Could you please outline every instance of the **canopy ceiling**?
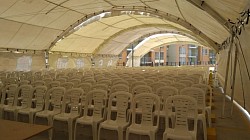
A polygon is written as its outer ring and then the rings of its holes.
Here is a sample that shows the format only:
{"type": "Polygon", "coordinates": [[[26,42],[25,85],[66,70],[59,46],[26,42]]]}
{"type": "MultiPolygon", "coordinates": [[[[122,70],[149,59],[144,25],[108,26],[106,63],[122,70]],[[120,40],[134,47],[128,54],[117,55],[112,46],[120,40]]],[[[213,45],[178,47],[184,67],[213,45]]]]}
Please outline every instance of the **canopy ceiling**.
{"type": "Polygon", "coordinates": [[[198,0],[132,0],[79,0],[0,0],[0,48],[18,49],[43,50],[70,52],[90,53],[99,54],[117,54],[132,42],[142,36],[148,34],[162,31],[165,32],[179,32],[182,34],[193,36],[200,44],[216,48],[215,43],[221,44],[230,34],[227,28],[227,19],[235,21],[239,14],[244,8],[248,0],[221,0],[213,1],[205,0],[203,4],[198,0]],[[103,18],[94,22],[91,22],[75,32],[72,32],[72,29],[93,16],[103,12],[111,12],[111,16],[103,18]],[[143,11],[142,15],[133,14],[133,12],[138,12],[143,11]],[[65,38],[61,40],[62,36],[70,32],[65,38]],[[121,15],[126,11],[130,11],[125,15],[121,15]],[[55,42],[58,42],[55,47],[55,42]]]}

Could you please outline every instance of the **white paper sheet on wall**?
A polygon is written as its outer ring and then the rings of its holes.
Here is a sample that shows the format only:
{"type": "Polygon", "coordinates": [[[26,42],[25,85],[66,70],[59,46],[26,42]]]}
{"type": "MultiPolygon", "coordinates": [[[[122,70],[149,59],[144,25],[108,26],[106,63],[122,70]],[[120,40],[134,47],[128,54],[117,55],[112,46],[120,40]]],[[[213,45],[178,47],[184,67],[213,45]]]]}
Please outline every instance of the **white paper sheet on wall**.
{"type": "Polygon", "coordinates": [[[57,63],[57,69],[62,69],[67,68],[68,60],[68,58],[58,58],[57,63]]]}
{"type": "Polygon", "coordinates": [[[32,58],[31,56],[23,56],[17,59],[17,65],[16,70],[19,71],[30,71],[31,70],[32,58]]]}
{"type": "Polygon", "coordinates": [[[79,68],[77,69],[82,68],[84,67],[84,60],[82,59],[76,59],[75,64],[76,62],[76,68],[79,68]]]}

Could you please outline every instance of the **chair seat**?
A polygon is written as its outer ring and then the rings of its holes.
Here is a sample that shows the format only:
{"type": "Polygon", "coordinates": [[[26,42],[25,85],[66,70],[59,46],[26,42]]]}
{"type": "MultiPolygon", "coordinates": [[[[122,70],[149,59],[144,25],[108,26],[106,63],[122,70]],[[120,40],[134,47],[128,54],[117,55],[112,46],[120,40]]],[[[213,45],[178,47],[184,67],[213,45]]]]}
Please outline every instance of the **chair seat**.
{"type": "Polygon", "coordinates": [[[123,129],[129,125],[129,123],[127,122],[123,122],[111,120],[106,120],[108,121],[103,121],[105,122],[101,123],[101,127],[105,129],[116,130],[119,128],[122,128],[123,129]]]}
{"type": "Polygon", "coordinates": [[[47,111],[42,111],[37,113],[36,116],[40,117],[44,117],[53,116],[60,113],[59,111],[51,111],[45,110],[47,111]]]}
{"type": "Polygon", "coordinates": [[[132,133],[144,135],[148,135],[152,132],[154,132],[154,133],[158,130],[157,126],[153,126],[149,125],[149,126],[137,124],[133,124],[128,127],[128,128],[131,134],[132,133]]]}
{"type": "Polygon", "coordinates": [[[9,112],[14,112],[12,111],[23,109],[27,107],[19,106],[8,106],[4,108],[4,111],[9,112]]]}
{"type": "Polygon", "coordinates": [[[26,114],[38,112],[43,110],[42,109],[34,108],[24,108],[26,109],[21,109],[17,112],[20,114],[26,114]]]}
{"type": "Polygon", "coordinates": [[[97,117],[87,116],[85,116],[77,119],[77,123],[84,124],[89,124],[90,125],[94,122],[100,122],[104,119],[103,118],[97,117]]]}
{"type": "Polygon", "coordinates": [[[171,128],[167,129],[164,133],[164,135],[168,135],[168,138],[181,139],[193,139],[193,136],[194,138],[196,134],[192,131],[187,132],[189,131],[182,131],[178,129],[172,129],[171,128]]]}
{"type": "Polygon", "coordinates": [[[77,114],[66,113],[62,113],[54,116],[54,120],[67,121],[70,119],[72,119],[72,120],[77,118],[78,117],[80,116],[77,114]]]}

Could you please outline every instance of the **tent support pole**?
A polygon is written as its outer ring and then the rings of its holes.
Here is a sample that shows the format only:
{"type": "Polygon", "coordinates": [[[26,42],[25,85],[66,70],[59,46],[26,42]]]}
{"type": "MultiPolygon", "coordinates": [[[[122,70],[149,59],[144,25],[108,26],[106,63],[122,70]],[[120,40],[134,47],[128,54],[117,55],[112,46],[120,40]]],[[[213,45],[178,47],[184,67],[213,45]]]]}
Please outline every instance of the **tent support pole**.
{"type": "Polygon", "coordinates": [[[231,91],[232,89],[231,96],[231,117],[233,113],[233,105],[234,95],[235,89],[234,91],[235,87],[235,83],[236,73],[238,55],[238,49],[236,45],[235,48],[235,53],[234,64],[233,79],[232,87],[231,91]]]}
{"type": "Polygon", "coordinates": [[[134,67],[134,46],[132,44],[132,67],[134,67]]]}
{"type": "Polygon", "coordinates": [[[230,43],[229,51],[228,52],[227,65],[225,78],[224,89],[223,88],[224,92],[223,98],[222,109],[222,118],[224,118],[225,114],[225,103],[227,90],[228,76],[229,70],[230,60],[231,52],[234,40],[234,36],[235,36],[233,32],[232,37],[230,43]]]}

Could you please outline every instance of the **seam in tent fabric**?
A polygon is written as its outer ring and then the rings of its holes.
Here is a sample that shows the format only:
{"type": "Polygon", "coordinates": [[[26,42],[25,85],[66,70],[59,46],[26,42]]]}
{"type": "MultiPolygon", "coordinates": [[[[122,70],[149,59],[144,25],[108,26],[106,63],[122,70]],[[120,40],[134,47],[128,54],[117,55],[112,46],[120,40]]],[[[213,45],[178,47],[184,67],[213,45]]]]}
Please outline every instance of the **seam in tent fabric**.
{"type": "Polygon", "coordinates": [[[243,108],[246,109],[245,96],[245,92],[243,80],[242,76],[241,65],[238,57],[237,59],[239,67],[240,74],[241,84],[243,96],[243,108]]]}

